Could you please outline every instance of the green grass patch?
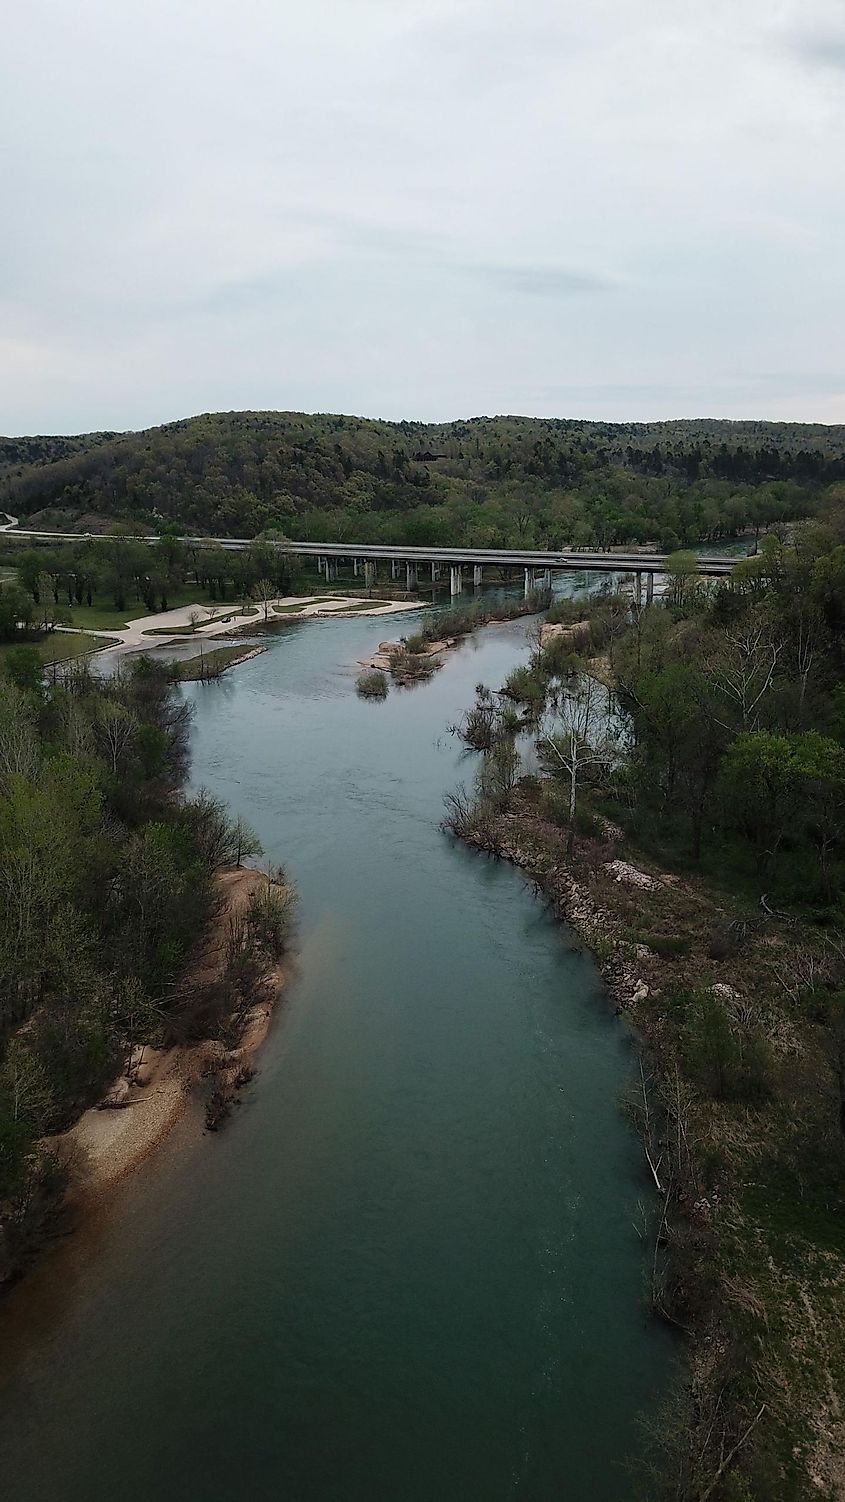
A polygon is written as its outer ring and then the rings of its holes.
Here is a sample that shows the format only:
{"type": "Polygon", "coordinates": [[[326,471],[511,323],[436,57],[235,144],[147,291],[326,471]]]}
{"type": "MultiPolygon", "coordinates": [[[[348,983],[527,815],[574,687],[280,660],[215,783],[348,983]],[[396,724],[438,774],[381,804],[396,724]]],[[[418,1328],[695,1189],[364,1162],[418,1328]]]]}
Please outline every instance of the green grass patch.
{"type": "MultiPolygon", "coordinates": [[[[190,624],[189,625],[165,627],[151,628],[144,631],[143,635],[151,637],[171,637],[178,636],[187,638],[195,634],[196,628],[190,624]]],[[[210,624],[210,620],[206,620],[203,624],[210,624]]]]}
{"type": "Polygon", "coordinates": [[[101,606],[77,606],[69,607],[64,603],[60,607],[65,614],[67,624],[84,630],[123,630],[131,619],[147,613],[143,604],[137,607],[133,606],[123,611],[116,610],[113,605],[105,603],[101,606]]]}
{"type": "Polygon", "coordinates": [[[225,671],[254,654],[255,646],[238,646],[232,645],[214,649],[183,660],[175,659],[168,664],[168,672],[172,682],[194,682],[217,678],[225,671]]]}
{"type": "Polygon", "coordinates": [[[691,937],[687,935],[673,935],[648,933],[643,940],[653,952],[662,957],[681,956],[689,953],[692,943],[691,937]]]}
{"type": "Polygon", "coordinates": [[[203,627],[214,624],[221,624],[235,615],[245,614],[250,615],[254,614],[254,606],[247,609],[225,610],[210,616],[204,615],[202,619],[195,623],[189,622],[185,625],[153,627],[148,628],[142,633],[146,636],[172,636],[176,635],[190,637],[203,627]]]}
{"type": "Polygon", "coordinates": [[[320,605],[334,602],[335,596],[330,597],[320,596],[280,606],[273,607],[269,616],[269,621],[275,617],[302,613],[306,606],[320,605]]]}
{"type": "Polygon", "coordinates": [[[111,645],[109,638],[68,631],[56,631],[29,641],[0,643],[0,666],[10,651],[21,645],[35,647],[38,651],[43,663],[47,666],[76,657],[86,655],[111,645]]]}
{"type": "Polygon", "coordinates": [[[389,603],[394,603],[385,600],[373,599],[344,606],[344,613],[349,614],[369,614],[389,603]]]}
{"type": "Polygon", "coordinates": [[[270,613],[267,624],[271,624],[274,618],[285,617],[298,617],[303,615],[306,609],[315,606],[335,605],[339,607],[338,613],[351,614],[360,613],[364,614],[373,613],[376,609],[392,602],[382,599],[355,600],[354,603],[347,603],[342,596],[335,594],[329,596],[318,596],[276,607],[270,613]]]}
{"type": "MultiPolygon", "coordinates": [[[[122,630],[132,621],[164,612],[156,611],[151,613],[142,599],[132,598],[123,611],[116,609],[112,601],[104,597],[101,601],[95,600],[91,606],[81,605],[67,606],[66,601],[60,601],[60,607],[67,613],[67,624],[85,630],[122,630]]],[[[220,615],[233,614],[255,614],[259,607],[253,604],[245,604],[238,601],[212,600],[207,597],[201,599],[202,591],[195,583],[173,592],[167,598],[167,611],[195,607],[202,610],[211,610],[220,615]]],[[[151,634],[157,628],[149,628],[151,634]]]]}
{"type": "MultiPolygon", "coordinates": [[[[96,600],[90,605],[75,605],[67,608],[66,602],[60,602],[68,615],[68,624],[85,629],[119,630],[124,628],[132,621],[157,612],[150,612],[142,599],[131,599],[124,610],[117,610],[110,599],[104,598],[100,601],[96,600]]],[[[200,608],[215,603],[207,600],[198,600],[198,588],[195,584],[173,592],[167,600],[168,610],[196,605],[200,608]]],[[[226,602],[215,602],[221,609],[226,609],[226,602]]]]}
{"type": "Polygon", "coordinates": [[[807,1246],[834,1253],[841,1258],[845,1253],[845,1229],[841,1207],[831,1207],[819,1199],[805,1198],[797,1202],[789,1190],[782,1192],[750,1189],[744,1198],[743,1207],[765,1232],[769,1249],[783,1267],[805,1276],[808,1270],[807,1246]]]}

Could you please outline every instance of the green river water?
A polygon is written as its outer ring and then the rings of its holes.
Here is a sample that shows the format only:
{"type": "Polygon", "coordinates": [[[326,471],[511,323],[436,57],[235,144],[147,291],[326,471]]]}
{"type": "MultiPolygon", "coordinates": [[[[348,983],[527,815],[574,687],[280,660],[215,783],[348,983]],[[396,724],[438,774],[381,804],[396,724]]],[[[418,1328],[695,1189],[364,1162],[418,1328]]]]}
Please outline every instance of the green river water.
{"type": "Polygon", "coordinates": [[[211,685],[192,685],[194,777],[254,823],[272,860],[284,862],[302,893],[294,969],[244,1103],[221,1135],[205,1137],[196,1111],[107,1208],[43,1260],[0,1308],[0,1460],[5,1501],[217,1502],[271,1498],[302,1502],[617,1502],[634,1494],[625,1459],[640,1446],[639,1414],[657,1404],[669,1380],[674,1346],[643,1309],[643,1249],[635,1231],[638,1199],[650,1196],[640,1151],[617,1105],[632,1068],[630,1038],[609,1007],[593,965],[534,898],[518,873],[453,844],[438,830],[444,792],[473,773],[447,728],[471,701],[477,680],[496,686],[525,651],[525,623],[487,629],[461,648],[430,684],[374,704],[356,699],[353,666],[383,637],[411,627],[411,618],[320,621],[289,627],[271,639],[270,650],[211,685]]]}

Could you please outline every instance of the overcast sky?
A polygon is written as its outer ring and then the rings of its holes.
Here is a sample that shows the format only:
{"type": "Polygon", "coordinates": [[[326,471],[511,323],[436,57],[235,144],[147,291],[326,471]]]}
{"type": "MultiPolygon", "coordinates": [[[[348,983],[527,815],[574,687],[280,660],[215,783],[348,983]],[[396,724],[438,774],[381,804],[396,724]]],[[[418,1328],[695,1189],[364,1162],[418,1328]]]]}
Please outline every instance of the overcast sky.
{"type": "Polygon", "coordinates": [[[0,66],[0,433],[139,427],[207,410],[286,408],[434,419],[500,412],[637,420],[700,415],[845,421],[845,0],[338,0],[29,0],[4,9],[0,66]]]}

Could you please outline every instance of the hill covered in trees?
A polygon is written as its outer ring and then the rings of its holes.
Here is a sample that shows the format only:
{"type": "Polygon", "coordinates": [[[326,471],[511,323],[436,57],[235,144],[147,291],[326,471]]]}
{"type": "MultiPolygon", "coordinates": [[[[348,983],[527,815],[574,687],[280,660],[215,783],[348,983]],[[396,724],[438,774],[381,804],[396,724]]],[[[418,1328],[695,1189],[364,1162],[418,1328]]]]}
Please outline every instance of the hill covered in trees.
{"type": "Polygon", "coordinates": [[[0,507],[39,525],[99,530],[121,521],[219,536],[278,531],[294,539],[431,544],[594,546],[654,542],[667,549],[821,512],[845,487],[845,426],[703,420],[644,424],[615,424],[517,417],[483,417],[443,424],[391,423],[346,416],[264,412],[202,415],[138,433],[0,439],[0,507]]]}

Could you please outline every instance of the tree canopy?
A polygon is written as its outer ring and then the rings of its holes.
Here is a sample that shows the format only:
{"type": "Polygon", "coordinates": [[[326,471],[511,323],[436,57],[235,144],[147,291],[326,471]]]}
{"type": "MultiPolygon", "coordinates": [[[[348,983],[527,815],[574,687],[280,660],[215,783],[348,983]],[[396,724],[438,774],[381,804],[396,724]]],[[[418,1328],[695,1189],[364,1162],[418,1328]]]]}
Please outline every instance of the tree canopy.
{"type": "Polygon", "coordinates": [[[845,483],[845,428],[814,425],[704,421],[645,424],[620,424],[514,417],[485,417],[443,424],[389,423],[339,415],[245,412],[199,416],[138,433],[0,440],[0,506],[37,524],[97,531],[124,520],[163,532],[170,528],[218,536],[255,536],[270,528],[300,540],[532,546],[594,546],[654,541],[667,550],[812,513],[825,503],[825,494],[845,483]]]}

